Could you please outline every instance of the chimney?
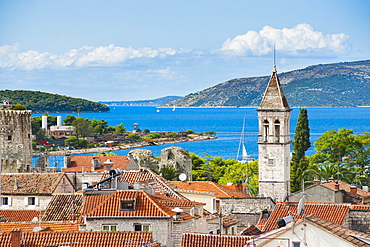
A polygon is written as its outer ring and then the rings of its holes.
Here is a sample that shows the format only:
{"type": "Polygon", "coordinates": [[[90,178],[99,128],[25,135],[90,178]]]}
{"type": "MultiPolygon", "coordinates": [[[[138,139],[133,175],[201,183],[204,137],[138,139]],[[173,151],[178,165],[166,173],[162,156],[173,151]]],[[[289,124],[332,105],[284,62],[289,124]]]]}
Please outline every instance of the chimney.
{"type": "Polygon", "coordinates": [[[357,193],[357,187],[353,185],[351,185],[350,188],[350,193],[356,195],[357,193]]]}
{"type": "Polygon", "coordinates": [[[91,169],[92,167],[91,171],[95,171],[95,169],[101,166],[100,163],[100,158],[98,157],[93,157],[92,161],[92,165],[91,169]]]}
{"type": "Polygon", "coordinates": [[[339,183],[337,181],[335,184],[335,187],[334,187],[337,192],[339,189],[339,183]]]}
{"type": "Polygon", "coordinates": [[[320,184],[321,181],[318,179],[314,179],[313,182],[314,185],[320,184]]]}
{"type": "Polygon", "coordinates": [[[242,192],[243,192],[243,185],[239,184],[236,184],[235,187],[237,191],[242,192]]]}
{"type": "Polygon", "coordinates": [[[114,162],[109,159],[108,159],[103,163],[106,169],[106,171],[110,171],[114,163],[114,162]]]}
{"type": "Polygon", "coordinates": [[[64,157],[64,168],[66,168],[70,167],[71,163],[71,159],[70,155],[66,154],[64,157]]]}
{"type": "Polygon", "coordinates": [[[11,237],[10,241],[11,245],[9,246],[14,247],[20,247],[21,245],[21,234],[20,230],[14,230],[10,232],[10,239],[11,237]]]}
{"type": "Polygon", "coordinates": [[[331,178],[328,178],[328,182],[334,182],[334,178],[333,177],[329,177],[331,178]]]}

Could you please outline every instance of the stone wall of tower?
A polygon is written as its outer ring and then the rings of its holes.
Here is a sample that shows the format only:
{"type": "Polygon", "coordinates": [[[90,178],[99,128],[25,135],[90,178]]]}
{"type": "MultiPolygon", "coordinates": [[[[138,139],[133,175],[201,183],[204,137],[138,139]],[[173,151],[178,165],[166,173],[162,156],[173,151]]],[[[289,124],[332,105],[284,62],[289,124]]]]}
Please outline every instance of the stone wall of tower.
{"type": "Polygon", "coordinates": [[[32,111],[28,110],[9,110],[5,109],[0,111],[0,152],[1,168],[1,172],[22,172],[27,171],[28,168],[32,166],[32,138],[31,119],[32,111]]]}
{"type": "Polygon", "coordinates": [[[290,189],[290,110],[273,111],[271,110],[258,110],[259,128],[258,144],[259,162],[259,194],[262,196],[266,196],[279,201],[283,201],[288,194],[290,189]]]}

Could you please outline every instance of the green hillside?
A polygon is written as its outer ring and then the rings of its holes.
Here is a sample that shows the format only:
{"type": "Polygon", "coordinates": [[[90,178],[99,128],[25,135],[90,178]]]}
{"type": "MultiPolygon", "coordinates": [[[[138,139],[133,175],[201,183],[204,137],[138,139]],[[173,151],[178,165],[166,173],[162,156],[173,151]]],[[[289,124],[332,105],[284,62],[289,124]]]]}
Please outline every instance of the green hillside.
{"type": "Polygon", "coordinates": [[[158,99],[147,100],[127,101],[99,101],[99,103],[105,104],[109,106],[156,106],[164,104],[178,99],[182,97],[179,96],[165,96],[167,97],[156,98],[158,99]]]}
{"type": "Polygon", "coordinates": [[[76,112],[78,108],[82,112],[106,112],[110,110],[108,106],[95,102],[89,101],[84,99],[76,98],[69,97],[60,95],[41,92],[37,91],[15,90],[16,91],[8,90],[0,90],[0,100],[6,100],[10,101],[13,105],[18,104],[25,105],[27,109],[36,112],[76,112]]]}
{"type": "MultiPolygon", "coordinates": [[[[370,60],[363,61],[318,65],[310,66],[306,68],[289,72],[279,74],[279,78],[289,103],[290,107],[339,107],[370,106],[370,60]]],[[[258,107],[261,101],[262,96],[269,80],[270,74],[269,76],[233,79],[210,88],[194,93],[189,94],[182,98],[171,102],[162,106],[168,107],[175,105],[178,107],[258,107]]]]}

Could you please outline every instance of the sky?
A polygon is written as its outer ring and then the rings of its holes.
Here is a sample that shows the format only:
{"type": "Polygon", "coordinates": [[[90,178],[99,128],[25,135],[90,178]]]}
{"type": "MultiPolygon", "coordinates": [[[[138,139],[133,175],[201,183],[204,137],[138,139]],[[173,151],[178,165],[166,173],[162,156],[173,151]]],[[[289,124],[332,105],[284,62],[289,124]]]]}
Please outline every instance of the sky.
{"type": "Polygon", "coordinates": [[[0,89],[40,91],[96,101],[118,101],[152,99],[171,95],[182,96],[208,88],[231,79],[270,75],[274,62],[274,46],[276,51],[275,61],[279,73],[304,68],[311,65],[362,60],[370,60],[370,1],[366,0],[274,0],[255,1],[247,0],[137,0],[133,1],[115,0],[0,0],[0,89]]]}

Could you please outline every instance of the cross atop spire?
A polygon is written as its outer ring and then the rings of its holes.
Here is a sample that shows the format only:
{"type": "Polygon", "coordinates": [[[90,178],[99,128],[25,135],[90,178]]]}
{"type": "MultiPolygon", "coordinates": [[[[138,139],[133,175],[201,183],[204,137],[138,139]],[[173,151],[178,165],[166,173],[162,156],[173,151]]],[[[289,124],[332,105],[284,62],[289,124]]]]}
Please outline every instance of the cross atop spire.
{"type": "Polygon", "coordinates": [[[276,65],[274,65],[270,79],[262,100],[261,104],[259,108],[260,109],[279,109],[290,110],[288,103],[282,88],[277,74],[276,65]]]}

